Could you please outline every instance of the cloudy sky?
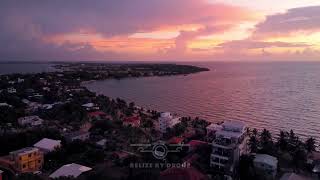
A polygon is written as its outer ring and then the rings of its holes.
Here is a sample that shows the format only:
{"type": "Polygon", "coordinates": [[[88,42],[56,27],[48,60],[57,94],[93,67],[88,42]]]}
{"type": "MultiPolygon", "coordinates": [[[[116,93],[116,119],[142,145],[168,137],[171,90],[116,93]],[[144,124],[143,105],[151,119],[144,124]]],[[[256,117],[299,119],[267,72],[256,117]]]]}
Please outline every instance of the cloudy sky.
{"type": "Polygon", "coordinates": [[[249,0],[89,0],[30,0],[26,1],[16,0],[0,0],[0,60],[41,60],[45,61],[60,60],[122,60],[129,61],[134,60],[147,61],[272,61],[299,60],[303,61],[320,60],[320,0],[259,0],[255,1],[249,0]]]}

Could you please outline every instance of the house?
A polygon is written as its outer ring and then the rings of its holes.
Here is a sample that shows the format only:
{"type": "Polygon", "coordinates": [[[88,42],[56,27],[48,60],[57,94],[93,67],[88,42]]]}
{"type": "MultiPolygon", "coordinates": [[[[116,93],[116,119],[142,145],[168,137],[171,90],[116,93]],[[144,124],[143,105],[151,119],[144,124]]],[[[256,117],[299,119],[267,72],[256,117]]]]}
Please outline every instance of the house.
{"type": "Polygon", "coordinates": [[[278,162],[277,158],[266,154],[256,154],[256,155],[253,161],[254,167],[256,170],[256,171],[265,176],[272,177],[270,178],[275,178],[277,171],[277,166],[278,162]]]}
{"type": "Polygon", "coordinates": [[[14,93],[16,93],[17,92],[15,88],[11,87],[9,87],[8,89],[7,87],[7,92],[11,94],[14,93]]]}
{"type": "Polygon", "coordinates": [[[79,140],[84,141],[88,140],[90,136],[90,132],[78,131],[70,133],[65,136],[66,140],[70,142],[72,141],[79,140]]]}
{"type": "Polygon", "coordinates": [[[221,125],[222,129],[216,131],[215,134],[216,138],[212,141],[212,151],[210,159],[210,166],[214,169],[212,170],[220,173],[223,173],[225,177],[230,179],[234,178],[235,173],[234,168],[238,165],[239,161],[241,155],[247,153],[247,133],[245,124],[239,121],[226,121],[221,125]]]}
{"type": "Polygon", "coordinates": [[[0,103],[0,107],[7,107],[11,108],[13,106],[6,103],[0,103]]]}
{"type": "Polygon", "coordinates": [[[83,107],[88,111],[95,110],[99,110],[99,106],[98,108],[94,103],[85,103],[87,104],[83,104],[82,107],[83,107]]]}
{"type": "Polygon", "coordinates": [[[95,143],[96,145],[97,146],[103,149],[105,149],[107,140],[106,139],[102,139],[100,140],[95,143]]]}
{"type": "Polygon", "coordinates": [[[218,124],[212,123],[206,127],[207,135],[212,135],[217,131],[222,129],[222,126],[218,124]]]}
{"type": "Polygon", "coordinates": [[[83,123],[80,127],[80,131],[85,132],[89,132],[90,128],[91,130],[92,124],[90,122],[87,122],[83,123]]]}
{"type": "Polygon", "coordinates": [[[22,78],[18,78],[17,82],[20,83],[24,82],[24,79],[22,78]]]}
{"type": "Polygon", "coordinates": [[[1,157],[0,160],[1,165],[4,166],[8,167],[17,173],[23,173],[34,172],[39,171],[42,167],[44,161],[43,160],[43,155],[41,151],[37,148],[33,147],[28,147],[22,149],[10,152],[8,156],[1,157]]]}
{"type": "Polygon", "coordinates": [[[89,119],[92,120],[100,120],[104,118],[104,116],[105,118],[107,114],[101,111],[95,111],[93,112],[89,112],[88,115],[89,119]]]}
{"type": "Polygon", "coordinates": [[[158,129],[161,133],[165,133],[167,130],[167,128],[172,128],[172,127],[180,122],[180,117],[175,117],[169,112],[164,112],[162,113],[161,113],[159,118],[158,120],[159,124],[159,128],[158,129]]]}
{"type": "Polygon", "coordinates": [[[43,138],[43,139],[34,144],[34,147],[38,148],[43,152],[45,153],[53,151],[57,148],[61,147],[61,140],[56,140],[45,138],[43,138]]]}
{"type": "Polygon", "coordinates": [[[131,125],[133,127],[139,127],[140,125],[140,117],[138,116],[130,116],[132,117],[128,117],[124,118],[123,123],[126,127],[127,126],[131,125]]]}
{"type": "Polygon", "coordinates": [[[25,116],[27,117],[22,117],[18,119],[18,124],[22,126],[28,125],[33,126],[38,126],[42,124],[43,122],[44,121],[40,118],[38,117],[40,116],[25,116]]]}
{"type": "Polygon", "coordinates": [[[88,171],[92,170],[92,168],[81,165],[74,163],[70,163],[72,164],[68,164],[64,165],[58,169],[49,176],[51,178],[68,177],[76,178],[82,174],[88,171]]]}

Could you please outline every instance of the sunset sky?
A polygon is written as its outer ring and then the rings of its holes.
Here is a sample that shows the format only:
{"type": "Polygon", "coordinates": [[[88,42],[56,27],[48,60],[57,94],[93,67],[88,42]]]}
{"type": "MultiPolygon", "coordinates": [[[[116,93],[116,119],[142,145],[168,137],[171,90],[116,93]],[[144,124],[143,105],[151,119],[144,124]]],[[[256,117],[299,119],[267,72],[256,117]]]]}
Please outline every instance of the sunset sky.
{"type": "Polygon", "coordinates": [[[4,61],[17,60],[41,60],[45,61],[62,60],[104,60],[115,61],[119,60],[130,61],[241,61],[300,61],[320,60],[320,0],[283,0],[279,1],[267,0],[133,0],[29,0],[25,1],[17,0],[0,0],[0,60],[4,61]]]}

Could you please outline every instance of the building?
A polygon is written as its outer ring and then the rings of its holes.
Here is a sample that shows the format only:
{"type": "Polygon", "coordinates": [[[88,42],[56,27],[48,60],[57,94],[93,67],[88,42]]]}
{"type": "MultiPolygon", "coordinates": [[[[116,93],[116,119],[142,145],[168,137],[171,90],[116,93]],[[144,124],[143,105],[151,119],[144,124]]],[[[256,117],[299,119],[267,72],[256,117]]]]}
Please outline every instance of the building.
{"type": "Polygon", "coordinates": [[[51,174],[49,177],[52,178],[67,177],[71,177],[76,178],[82,174],[88,171],[92,170],[92,168],[81,165],[74,163],[70,163],[72,164],[67,164],[61,167],[51,174]]]}
{"type": "Polygon", "coordinates": [[[65,136],[66,140],[70,142],[77,140],[85,141],[89,139],[90,135],[90,132],[81,131],[78,131],[70,133],[65,136]]]}
{"type": "Polygon", "coordinates": [[[133,127],[139,127],[140,125],[140,117],[138,116],[130,116],[132,117],[128,117],[124,118],[123,123],[125,126],[129,126],[129,125],[133,127]]]}
{"type": "Polygon", "coordinates": [[[95,110],[99,110],[100,108],[93,103],[85,103],[87,104],[83,104],[82,107],[83,107],[88,111],[95,110]]]}
{"type": "Polygon", "coordinates": [[[106,144],[107,140],[106,139],[102,139],[100,140],[95,143],[97,147],[104,149],[106,148],[106,144]]]}
{"type": "Polygon", "coordinates": [[[11,87],[9,88],[7,88],[7,92],[13,94],[11,93],[16,93],[17,92],[15,88],[11,87]]]}
{"type": "Polygon", "coordinates": [[[206,127],[207,135],[211,135],[215,134],[215,132],[222,129],[222,126],[218,124],[212,123],[206,127]]]}
{"type": "Polygon", "coordinates": [[[38,117],[40,116],[25,116],[27,117],[22,117],[18,119],[18,124],[22,126],[28,125],[33,126],[38,126],[42,124],[43,122],[44,121],[40,118],[38,117]]]}
{"type": "Polygon", "coordinates": [[[210,159],[210,165],[213,169],[215,171],[223,175],[228,179],[232,179],[237,172],[235,171],[239,163],[240,155],[247,153],[247,142],[246,127],[244,123],[237,121],[227,121],[220,125],[223,127],[215,132],[215,138],[212,143],[212,153],[210,159]]]}
{"type": "Polygon", "coordinates": [[[167,128],[171,128],[175,125],[179,123],[180,123],[180,117],[175,117],[169,112],[162,112],[158,120],[159,124],[159,129],[158,129],[161,133],[165,133],[167,130],[167,128]]]}
{"type": "Polygon", "coordinates": [[[13,106],[6,103],[0,103],[0,107],[7,107],[11,108],[13,106]]]}
{"type": "Polygon", "coordinates": [[[254,159],[253,161],[254,167],[258,173],[266,177],[270,177],[268,178],[271,179],[275,178],[277,171],[277,166],[278,162],[277,158],[266,154],[257,154],[254,159]]]}
{"type": "Polygon", "coordinates": [[[101,111],[93,111],[95,112],[90,112],[89,111],[88,116],[91,121],[94,120],[99,120],[104,119],[107,115],[107,114],[101,111]]]}
{"type": "Polygon", "coordinates": [[[49,138],[44,138],[33,145],[35,146],[33,147],[39,148],[42,152],[47,153],[53,151],[57,148],[61,147],[61,141],[59,140],[47,139],[49,138]]]}
{"type": "Polygon", "coordinates": [[[43,160],[43,154],[38,148],[32,147],[28,147],[15,151],[11,152],[8,156],[1,157],[0,163],[13,170],[17,173],[23,173],[39,171],[42,167],[44,161],[43,160]]]}

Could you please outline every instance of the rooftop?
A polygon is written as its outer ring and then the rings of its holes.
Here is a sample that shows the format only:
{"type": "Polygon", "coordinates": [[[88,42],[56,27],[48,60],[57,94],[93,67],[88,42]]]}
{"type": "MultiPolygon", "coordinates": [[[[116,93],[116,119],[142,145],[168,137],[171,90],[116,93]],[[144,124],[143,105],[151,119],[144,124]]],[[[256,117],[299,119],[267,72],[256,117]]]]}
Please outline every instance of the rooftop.
{"type": "Polygon", "coordinates": [[[160,116],[163,117],[172,117],[171,113],[169,112],[162,112],[160,116]]]}
{"type": "Polygon", "coordinates": [[[53,178],[57,178],[63,176],[71,176],[75,178],[82,174],[83,173],[92,170],[92,168],[84,166],[77,164],[73,163],[71,164],[67,164],[61,167],[54,172],[48,177],[53,178]]]}
{"type": "Polygon", "coordinates": [[[257,162],[267,164],[273,167],[276,167],[278,162],[277,158],[266,154],[257,154],[255,157],[254,162],[257,162]]]}
{"type": "Polygon", "coordinates": [[[124,120],[122,121],[127,122],[135,122],[140,121],[140,117],[136,116],[133,116],[129,117],[124,118],[124,120]]]}
{"type": "Polygon", "coordinates": [[[35,147],[25,147],[27,148],[23,148],[15,151],[10,152],[10,154],[22,154],[29,153],[34,151],[38,151],[39,149],[35,147]]]}
{"type": "Polygon", "coordinates": [[[225,130],[236,131],[240,131],[244,130],[246,126],[243,122],[239,121],[225,121],[222,125],[223,129],[225,130]]]}
{"type": "Polygon", "coordinates": [[[91,108],[89,107],[94,107],[96,105],[93,103],[88,103],[81,105],[84,107],[91,108]]]}
{"type": "Polygon", "coordinates": [[[60,140],[56,140],[45,138],[43,138],[43,139],[39,141],[35,144],[34,143],[34,147],[35,147],[48,150],[54,150],[56,147],[62,145],[60,144],[61,142],[60,140]]]}
{"type": "Polygon", "coordinates": [[[95,111],[93,112],[88,113],[88,115],[93,117],[96,116],[104,116],[107,114],[101,111],[95,111]]]}

